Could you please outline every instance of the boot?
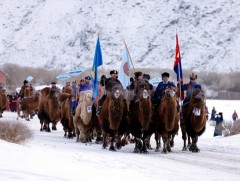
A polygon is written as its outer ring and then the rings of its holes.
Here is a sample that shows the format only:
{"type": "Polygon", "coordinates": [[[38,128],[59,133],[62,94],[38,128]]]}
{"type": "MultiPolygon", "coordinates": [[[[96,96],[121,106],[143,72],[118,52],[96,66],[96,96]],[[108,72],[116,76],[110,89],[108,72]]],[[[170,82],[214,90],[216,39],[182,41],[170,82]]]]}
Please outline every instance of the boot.
{"type": "Polygon", "coordinates": [[[96,115],[99,116],[101,112],[102,106],[98,106],[98,109],[96,115]]]}

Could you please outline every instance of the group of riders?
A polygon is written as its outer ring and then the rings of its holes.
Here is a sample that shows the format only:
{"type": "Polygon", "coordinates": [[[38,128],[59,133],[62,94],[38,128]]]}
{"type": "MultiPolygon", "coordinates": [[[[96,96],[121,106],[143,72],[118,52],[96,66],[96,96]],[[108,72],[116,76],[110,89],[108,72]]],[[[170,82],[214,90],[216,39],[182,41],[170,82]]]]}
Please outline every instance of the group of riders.
{"type": "MultiPolygon", "coordinates": [[[[161,74],[162,78],[162,80],[158,85],[154,91],[154,89],[153,85],[149,83],[150,75],[146,74],[143,74],[143,73],[139,71],[134,73],[135,77],[130,79],[130,84],[126,89],[134,92],[134,96],[130,102],[129,110],[129,114],[131,114],[132,108],[135,102],[139,99],[138,94],[138,89],[144,87],[148,90],[152,90],[151,100],[154,106],[154,109],[157,110],[161,101],[163,93],[166,89],[172,87],[176,87],[176,86],[173,82],[169,81],[170,74],[167,72],[165,72],[161,74]]],[[[196,79],[197,81],[197,76],[193,72],[189,77],[190,80],[189,83],[181,85],[181,89],[182,91],[186,91],[186,95],[184,100],[183,103],[183,108],[187,108],[188,104],[190,100],[190,96],[193,90],[197,88],[201,90],[201,85],[197,84],[196,79]]],[[[105,74],[101,77],[100,86],[107,92],[111,91],[111,85],[114,81],[122,85],[120,81],[118,79],[118,73],[115,69],[114,70],[110,71],[111,78],[106,78],[105,74]]],[[[101,93],[99,97],[97,100],[99,100],[98,105],[98,110],[97,114],[98,114],[102,111],[101,110],[103,103],[106,98],[106,94],[101,95],[101,93]]],[[[178,87],[180,86],[179,84],[178,87]]]]}
{"type": "MultiPolygon", "coordinates": [[[[130,85],[125,88],[129,91],[133,91],[134,95],[130,101],[129,110],[128,114],[132,115],[131,114],[134,103],[139,99],[138,94],[138,89],[144,87],[152,92],[151,99],[153,105],[155,110],[157,110],[160,104],[162,97],[163,93],[167,88],[172,87],[177,87],[173,82],[169,81],[170,74],[167,72],[161,73],[162,80],[154,90],[153,85],[149,83],[150,75],[144,73],[139,71],[134,73],[135,77],[130,79],[130,85]]],[[[99,82],[98,91],[98,95],[93,102],[97,109],[97,115],[99,115],[101,111],[103,103],[107,96],[108,92],[111,92],[113,83],[117,83],[123,86],[118,78],[118,70],[111,70],[109,79],[106,75],[102,75],[99,82]]],[[[54,90],[58,92],[64,92],[64,87],[71,87],[74,95],[72,101],[72,115],[75,115],[75,110],[80,99],[80,92],[90,90],[92,89],[91,80],[90,76],[85,77],[80,79],[79,85],[76,80],[72,81],[72,85],[68,81],[61,91],[56,85],[56,82],[53,81],[51,84],[51,90],[54,90]]],[[[190,98],[192,91],[197,88],[201,90],[201,86],[196,81],[198,76],[193,73],[189,77],[190,81],[186,84],[177,85],[182,92],[186,91],[186,95],[183,104],[183,108],[187,108],[190,98]]],[[[29,88],[31,93],[35,90],[30,83],[30,86],[28,80],[24,80],[24,81],[19,94],[20,100],[24,99],[25,95],[24,94],[24,89],[29,88]]]]}

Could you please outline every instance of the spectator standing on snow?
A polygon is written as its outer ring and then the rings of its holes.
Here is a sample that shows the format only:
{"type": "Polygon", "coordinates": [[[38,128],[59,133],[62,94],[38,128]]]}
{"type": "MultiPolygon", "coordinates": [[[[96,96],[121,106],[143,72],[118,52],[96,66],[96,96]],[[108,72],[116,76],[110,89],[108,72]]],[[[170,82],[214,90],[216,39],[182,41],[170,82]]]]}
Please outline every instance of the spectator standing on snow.
{"type": "Polygon", "coordinates": [[[219,112],[217,115],[216,119],[215,117],[216,124],[214,132],[214,136],[222,136],[222,128],[223,130],[222,124],[223,120],[223,116],[222,112],[219,112]]]}
{"type": "Polygon", "coordinates": [[[216,110],[214,106],[211,113],[211,117],[210,120],[215,120],[217,110],[216,112],[216,110]]]}
{"type": "Polygon", "coordinates": [[[237,115],[236,110],[234,110],[234,114],[233,112],[232,117],[233,121],[236,121],[238,118],[238,113],[237,115]]]}

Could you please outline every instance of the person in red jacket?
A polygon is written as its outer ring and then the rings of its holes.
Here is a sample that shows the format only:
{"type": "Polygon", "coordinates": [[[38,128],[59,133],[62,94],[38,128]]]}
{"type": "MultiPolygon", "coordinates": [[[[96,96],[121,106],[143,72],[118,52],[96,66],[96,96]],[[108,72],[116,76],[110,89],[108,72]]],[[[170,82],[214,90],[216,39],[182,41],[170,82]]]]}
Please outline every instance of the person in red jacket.
{"type": "Polygon", "coordinates": [[[233,112],[232,117],[233,121],[236,121],[238,118],[238,113],[237,115],[236,110],[234,110],[234,114],[233,112]]]}

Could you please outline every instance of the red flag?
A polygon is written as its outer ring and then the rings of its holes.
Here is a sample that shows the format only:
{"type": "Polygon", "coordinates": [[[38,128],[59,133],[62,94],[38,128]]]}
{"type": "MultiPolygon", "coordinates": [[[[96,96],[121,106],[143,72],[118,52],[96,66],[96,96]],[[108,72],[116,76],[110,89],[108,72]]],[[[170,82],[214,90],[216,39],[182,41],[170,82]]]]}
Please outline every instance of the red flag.
{"type": "MultiPolygon", "coordinates": [[[[183,81],[182,68],[181,63],[180,48],[178,42],[178,36],[176,33],[176,51],[174,63],[174,68],[173,68],[175,72],[177,75],[177,79],[178,83],[180,80],[180,85],[183,85],[183,81]]],[[[184,93],[183,90],[182,92],[180,87],[181,94],[181,100],[184,100],[184,93]]]]}

